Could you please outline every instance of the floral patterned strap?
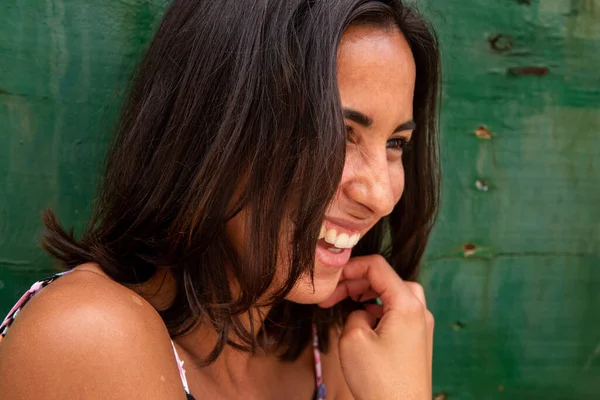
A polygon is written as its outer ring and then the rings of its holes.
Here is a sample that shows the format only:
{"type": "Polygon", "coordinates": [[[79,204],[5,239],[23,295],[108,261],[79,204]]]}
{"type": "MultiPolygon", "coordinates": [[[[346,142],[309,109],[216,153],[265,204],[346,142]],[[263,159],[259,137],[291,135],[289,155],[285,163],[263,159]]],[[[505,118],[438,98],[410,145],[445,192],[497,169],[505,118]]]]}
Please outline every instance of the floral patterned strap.
{"type": "Polygon", "coordinates": [[[314,323],[312,327],[313,339],[313,350],[315,367],[316,387],[317,387],[316,391],[315,400],[324,400],[326,395],[326,390],[324,382],[323,384],[322,367],[321,362],[319,341],[317,331],[316,325],[314,323]]]}
{"type": "Polygon", "coordinates": [[[171,342],[176,359],[179,372],[183,387],[184,387],[185,393],[189,395],[190,393],[188,383],[187,384],[186,372],[183,366],[185,364],[184,363],[180,358],[178,354],[173,341],[171,341],[171,342]]]}

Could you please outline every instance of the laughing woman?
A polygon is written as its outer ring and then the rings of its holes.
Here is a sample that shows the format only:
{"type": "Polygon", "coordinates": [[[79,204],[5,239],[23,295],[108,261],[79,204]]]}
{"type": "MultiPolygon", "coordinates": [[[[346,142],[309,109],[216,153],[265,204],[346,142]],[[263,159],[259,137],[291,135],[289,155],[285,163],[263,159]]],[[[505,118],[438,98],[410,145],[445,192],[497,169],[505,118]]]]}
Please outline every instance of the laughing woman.
{"type": "Polygon", "coordinates": [[[430,399],[433,323],[422,288],[414,281],[438,207],[437,107],[440,71],[437,40],[431,27],[418,12],[396,0],[231,0],[209,1],[175,0],[166,12],[146,54],[138,68],[111,147],[97,200],[87,229],[77,239],[47,210],[42,246],[63,264],[66,271],[35,284],[12,309],[0,328],[0,391],[3,399],[293,399],[430,399]]]}

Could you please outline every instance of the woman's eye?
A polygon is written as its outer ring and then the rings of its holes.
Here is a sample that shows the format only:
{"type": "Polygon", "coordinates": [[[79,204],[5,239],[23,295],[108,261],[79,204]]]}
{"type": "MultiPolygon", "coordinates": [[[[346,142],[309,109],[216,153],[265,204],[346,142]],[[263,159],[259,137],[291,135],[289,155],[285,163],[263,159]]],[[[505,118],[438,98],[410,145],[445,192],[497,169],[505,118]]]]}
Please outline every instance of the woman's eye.
{"type": "Polygon", "coordinates": [[[399,151],[407,150],[410,143],[406,138],[392,138],[394,139],[389,139],[387,143],[387,148],[399,151]]]}

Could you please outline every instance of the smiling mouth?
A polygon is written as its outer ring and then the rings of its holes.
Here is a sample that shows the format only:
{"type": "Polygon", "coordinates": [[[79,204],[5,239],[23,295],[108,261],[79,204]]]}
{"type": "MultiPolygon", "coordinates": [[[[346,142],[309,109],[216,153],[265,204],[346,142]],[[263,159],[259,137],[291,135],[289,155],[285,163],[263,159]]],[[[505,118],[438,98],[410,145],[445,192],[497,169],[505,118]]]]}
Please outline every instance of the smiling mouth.
{"type": "Polygon", "coordinates": [[[328,228],[323,224],[320,231],[319,240],[323,239],[326,249],[331,252],[337,254],[346,249],[351,249],[359,242],[361,235],[357,232],[342,232],[334,228],[328,228]]]}

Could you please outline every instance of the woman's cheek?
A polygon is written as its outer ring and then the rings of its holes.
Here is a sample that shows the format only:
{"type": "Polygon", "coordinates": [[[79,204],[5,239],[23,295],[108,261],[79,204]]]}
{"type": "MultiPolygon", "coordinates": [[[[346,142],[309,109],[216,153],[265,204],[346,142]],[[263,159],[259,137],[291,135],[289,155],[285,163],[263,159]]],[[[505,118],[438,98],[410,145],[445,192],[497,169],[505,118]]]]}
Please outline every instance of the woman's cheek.
{"type": "Polygon", "coordinates": [[[397,163],[399,164],[390,168],[390,174],[392,189],[396,204],[400,199],[404,190],[405,177],[404,170],[402,163],[397,163]]]}

